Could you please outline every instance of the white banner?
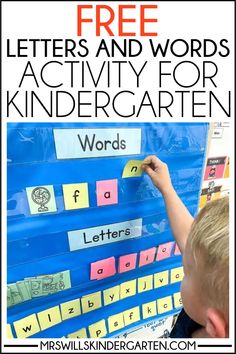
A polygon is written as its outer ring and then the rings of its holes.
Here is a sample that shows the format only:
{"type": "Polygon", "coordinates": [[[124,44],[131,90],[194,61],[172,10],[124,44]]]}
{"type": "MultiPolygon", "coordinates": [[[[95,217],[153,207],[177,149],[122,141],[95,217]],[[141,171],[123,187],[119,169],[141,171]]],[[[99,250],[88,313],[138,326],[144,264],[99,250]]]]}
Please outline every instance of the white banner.
{"type": "Polygon", "coordinates": [[[142,230],[142,219],[136,219],[128,221],[95,227],[78,230],[68,232],[68,235],[70,251],[91,247],[98,246],[109,243],[126,240],[132,238],[141,236],[142,230]]]}
{"type": "Polygon", "coordinates": [[[104,129],[54,129],[54,134],[57,159],[85,158],[92,157],[114,156],[127,155],[131,155],[140,154],[141,150],[141,129],[104,129]]]}

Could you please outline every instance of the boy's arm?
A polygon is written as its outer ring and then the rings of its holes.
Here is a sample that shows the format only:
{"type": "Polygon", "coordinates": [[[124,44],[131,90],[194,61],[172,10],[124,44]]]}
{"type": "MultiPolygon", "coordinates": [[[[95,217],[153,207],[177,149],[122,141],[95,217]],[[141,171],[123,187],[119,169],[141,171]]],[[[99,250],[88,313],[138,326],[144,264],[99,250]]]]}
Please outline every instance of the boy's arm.
{"type": "Polygon", "coordinates": [[[159,189],[163,196],[165,203],[172,231],[181,252],[182,254],[185,247],[186,241],[188,237],[190,230],[192,224],[194,219],[193,218],[178,196],[173,187],[171,181],[168,169],[168,166],[155,156],[148,156],[143,162],[142,169],[149,175],[152,180],[153,184],[159,189]]]}

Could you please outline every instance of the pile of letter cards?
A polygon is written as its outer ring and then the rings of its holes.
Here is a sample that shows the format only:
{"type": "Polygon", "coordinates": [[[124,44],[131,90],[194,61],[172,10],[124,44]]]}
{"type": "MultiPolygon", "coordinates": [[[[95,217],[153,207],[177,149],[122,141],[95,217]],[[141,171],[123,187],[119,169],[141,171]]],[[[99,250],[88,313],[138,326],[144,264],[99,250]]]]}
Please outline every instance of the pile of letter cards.
{"type": "Polygon", "coordinates": [[[36,337],[41,338],[93,338],[115,336],[122,331],[150,320],[168,316],[181,311],[180,286],[183,274],[180,252],[173,238],[162,195],[141,168],[143,159],[149,155],[156,155],[168,164],[172,182],[181,199],[193,216],[197,214],[205,156],[208,128],[208,124],[179,123],[105,124],[61,124],[57,123],[25,124],[8,124],[8,188],[7,193],[8,233],[7,237],[8,255],[7,299],[8,315],[8,336],[20,338],[36,337]]]}

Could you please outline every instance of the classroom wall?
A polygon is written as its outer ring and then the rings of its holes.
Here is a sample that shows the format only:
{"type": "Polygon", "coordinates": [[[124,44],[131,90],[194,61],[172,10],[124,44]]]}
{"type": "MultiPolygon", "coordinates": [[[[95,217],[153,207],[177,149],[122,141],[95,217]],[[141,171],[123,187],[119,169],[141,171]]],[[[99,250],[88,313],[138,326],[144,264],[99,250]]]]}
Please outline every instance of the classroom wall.
{"type": "Polygon", "coordinates": [[[202,184],[200,202],[199,207],[200,209],[208,202],[212,200],[217,199],[225,195],[228,195],[230,190],[230,183],[229,179],[230,169],[230,159],[229,157],[231,146],[230,126],[229,123],[212,123],[211,126],[209,138],[208,145],[207,157],[204,169],[204,175],[202,184]]]}

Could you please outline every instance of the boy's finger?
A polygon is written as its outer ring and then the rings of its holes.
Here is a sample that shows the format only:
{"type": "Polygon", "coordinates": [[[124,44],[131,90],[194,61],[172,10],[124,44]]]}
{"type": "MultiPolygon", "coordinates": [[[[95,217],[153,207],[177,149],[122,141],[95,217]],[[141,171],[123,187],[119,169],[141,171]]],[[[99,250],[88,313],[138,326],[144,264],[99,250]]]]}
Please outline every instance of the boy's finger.
{"type": "Polygon", "coordinates": [[[143,164],[147,165],[152,164],[156,167],[157,167],[157,168],[161,166],[163,162],[160,159],[153,155],[147,157],[143,160],[143,164]]]}
{"type": "Polygon", "coordinates": [[[153,180],[156,176],[156,173],[154,172],[152,168],[147,165],[146,165],[144,169],[144,170],[153,180]]]}

